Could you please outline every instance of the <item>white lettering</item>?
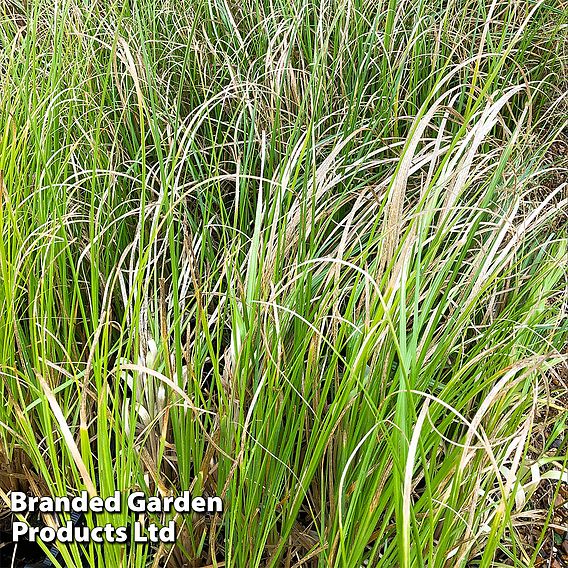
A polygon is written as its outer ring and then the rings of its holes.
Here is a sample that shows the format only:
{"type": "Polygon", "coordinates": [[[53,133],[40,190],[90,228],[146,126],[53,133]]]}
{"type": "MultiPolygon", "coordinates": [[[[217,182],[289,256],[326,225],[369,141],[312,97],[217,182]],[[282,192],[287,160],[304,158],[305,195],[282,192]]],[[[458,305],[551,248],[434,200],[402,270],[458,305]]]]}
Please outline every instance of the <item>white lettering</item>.
{"type": "Polygon", "coordinates": [[[28,534],[28,527],[27,523],[19,521],[14,521],[12,526],[13,534],[12,538],[13,542],[19,542],[19,537],[28,534]]]}
{"type": "Polygon", "coordinates": [[[121,505],[120,498],[120,491],[115,491],[114,495],[106,498],[104,504],[104,511],[111,513],[119,513],[121,505]]]}
{"type": "Polygon", "coordinates": [[[140,522],[135,522],[133,526],[134,530],[133,533],[133,538],[134,542],[139,543],[143,543],[148,542],[148,538],[144,535],[142,533],[142,526],[140,522]]]}
{"type": "Polygon", "coordinates": [[[144,492],[134,492],[129,496],[128,501],[128,509],[133,512],[145,512],[146,508],[144,492]]]}

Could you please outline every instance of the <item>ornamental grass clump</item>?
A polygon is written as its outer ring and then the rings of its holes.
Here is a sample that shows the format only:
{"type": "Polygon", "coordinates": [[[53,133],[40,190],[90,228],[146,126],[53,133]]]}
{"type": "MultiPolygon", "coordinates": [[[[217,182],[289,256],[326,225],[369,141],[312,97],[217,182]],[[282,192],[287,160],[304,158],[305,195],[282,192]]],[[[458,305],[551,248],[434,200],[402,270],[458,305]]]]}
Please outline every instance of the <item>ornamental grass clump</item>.
{"type": "MultiPolygon", "coordinates": [[[[221,497],[224,511],[210,514],[165,512],[148,514],[148,522],[177,526],[176,544],[91,542],[41,546],[55,566],[64,567],[396,567],[536,566],[549,545],[556,495],[567,481],[565,440],[568,325],[567,57],[567,2],[484,0],[266,1],[238,3],[227,0],[30,1],[0,5],[0,451],[7,474],[0,473],[0,501],[8,507],[10,489],[49,496],[130,494],[221,497]],[[547,489],[550,500],[534,499],[547,489]]],[[[140,516],[124,508],[118,513],[84,513],[86,526],[131,526],[140,516]]],[[[67,515],[46,514],[36,521],[53,527],[68,521],[67,515]]]]}

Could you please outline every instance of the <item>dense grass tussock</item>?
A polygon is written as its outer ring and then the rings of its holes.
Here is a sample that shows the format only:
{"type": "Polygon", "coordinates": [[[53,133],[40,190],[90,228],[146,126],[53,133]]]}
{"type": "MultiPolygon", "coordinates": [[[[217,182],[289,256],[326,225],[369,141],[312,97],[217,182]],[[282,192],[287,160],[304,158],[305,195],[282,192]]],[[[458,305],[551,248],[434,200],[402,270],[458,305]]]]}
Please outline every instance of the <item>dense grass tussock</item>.
{"type": "MultiPolygon", "coordinates": [[[[533,493],[565,476],[567,442],[555,443],[568,417],[553,388],[562,376],[568,338],[566,161],[561,149],[566,126],[568,6],[564,0],[257,0],[241,3],[229,0],[29,1],[0,3],[0,449],[6,460],[23,465],[2,478],[1,497],[17,485],[37,494],[69,495],[85,488],[104,496],[116,490],[223,496],[223,515],[177,517],[179,537],[175,547],[96,545],[61,547],[61,566],[156,567],[167,557],[170,566],[282,567],[534,566],[553,513],[534,507],[533,493]]],[[[87,519],[87,523],[130,523],[126,514],[87,519]]]]}

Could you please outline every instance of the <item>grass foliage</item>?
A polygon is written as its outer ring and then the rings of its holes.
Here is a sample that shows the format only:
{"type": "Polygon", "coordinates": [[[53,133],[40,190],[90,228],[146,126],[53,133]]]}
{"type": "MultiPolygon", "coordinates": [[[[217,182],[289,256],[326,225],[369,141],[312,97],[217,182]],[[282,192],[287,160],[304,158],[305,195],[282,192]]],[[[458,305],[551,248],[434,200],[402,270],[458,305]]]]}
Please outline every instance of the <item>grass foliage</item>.
{"type": "MultiPolygon", "coordinates": [[[[551,175],[566,172],[553,149],[566,126],[567,6],[564,0],[251,0],[243,4],[231,0],[31,0],[0,3],[0,446],[8,459],[20,451],[30,460],[26,475],[34,492],[68,496],[84,488],[106,497],[115,490],[170,494],[190,488],[194,495],[222,495],[226,507],[222,516],[179,516],[176,548],[84,544],[62,547],[60,563],[68,567],[157,567],[163,557],[173,566],[278,567],[474,567],[534,565],[541,540],[529,548],[522,536],[525,524],[550,522],[550,514],[534,512],[529,499],[544,477],[561,478],[566,448],[549,458],[535,442],[544,410],[556,407],[560,431],[566,417],[548,386],[565,357],[568,334],[566,183],[550,183],[551,175]]],[[[127,512],[88,518],[88,524],[132,523],[127,512]]]]}

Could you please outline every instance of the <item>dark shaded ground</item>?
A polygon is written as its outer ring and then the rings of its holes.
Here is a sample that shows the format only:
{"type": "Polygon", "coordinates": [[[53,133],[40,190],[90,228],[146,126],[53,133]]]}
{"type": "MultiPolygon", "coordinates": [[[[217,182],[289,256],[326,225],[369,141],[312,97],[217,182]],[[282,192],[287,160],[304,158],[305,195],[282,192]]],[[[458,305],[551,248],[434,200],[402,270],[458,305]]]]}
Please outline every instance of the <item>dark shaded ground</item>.
{"type": "Polygon", "coordinates": [[[45,555],[41,548],[36,543],[28,542],[13,543],[11,531],[2,531],[0,533],[0,567],[3,568],[21,568],[43,562],[45,555]]]}

